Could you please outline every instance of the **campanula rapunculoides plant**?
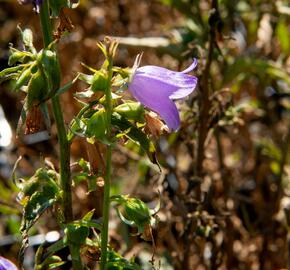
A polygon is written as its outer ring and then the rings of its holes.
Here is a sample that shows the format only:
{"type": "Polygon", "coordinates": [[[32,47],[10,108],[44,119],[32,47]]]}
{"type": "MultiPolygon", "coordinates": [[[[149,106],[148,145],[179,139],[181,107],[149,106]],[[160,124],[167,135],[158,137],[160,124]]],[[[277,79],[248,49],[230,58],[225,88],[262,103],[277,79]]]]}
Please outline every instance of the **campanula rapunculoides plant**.
{"type": "Polygon", "coordinates": [[[35,269],[52,269],[66,263],[68,256],[61,258],[55,253],[67,247],[74,270],[85,269],[82,254],[89,248],[96,251],[96,260],[100,265],[100,269],[141,269],[132,258],[129,262],[109,246],[109,217],[112,203],[123,222],[138,229],[138,233],[146,240],[154,242],[152,231],[158,220],[157,214],[159,206],[152,210],[140,199],[125,195],[111,195],[112,159],[113,146],[120,141],[130,140],[140,146],[152,162],[157,164],[154,144],[148,131],[148,113],[153,110],[164,120],[170,131],[176,131],[180,125],[180,119],[174,100],[184,98],[196,90],[197,78],[187,74],[197,66],[196,60],[183,72],[174,72],[162,67],[152,66],[125,68],[113,66],[118,43],[107,37],[103,43],[99,42],[98,46],[104,57],[104,62],[98,70],[84,65],[91,74],[79,73],[74,80],[61,87],[61,72],[57,50],[57,45],[62,33],[54,40],[53,35],[52,18],[56,16],[64,16],[63,8],[72,7],[76,1],[56,0],[21,1],[34,4],[39,13],[44,47],[38,51],[34,46],[32,30],[20,30],[24,50],[15,49],[11,45],[9,63],[10,67],[0,72],[1,81],[11,79],[15,81],[13,90],[25,92],[24,104],[19,123],[18,136],[39,132],[44,120],[46,129],[50,130],[50,118],[48,102],[51,102],[59,145],[59,172],[50,162],[46,162],[28,179],[20,179],[13,173],[14,182],[19,190],[19,201],[23,208],[23,216],[21,230],[23,241],[19,259],[24,257],[26,248],[29,244],[29,230],[48,209],[52,211],[61,231],[62,238],[48,248],[41,246],[35,255],[35,269]],[[97,191],[98,185],[103,186],[102,218],[94,216],[95,208],[91,210],[78,220],[74,218],[72,207],[72,188],[82,181],[88,182],[88,192],[97,191]],[[64,92],[78,79],[88,84],[86,91],[77,91],[75,96],[82,108],[67,128],[64,123],[59,97],[64,92]],[[86,146],[90,158],[88,162],[82,158],[78,162],[79,170],[71,175],[70,146],[75,137],[85,138],[86,146]],[[20,133],[22,124],[26,125],[24,134],[20,133]],[[102,160],[96,167],[93,161],[97,159],[102,160]],[[104,180],[96,183],[99,178],[104,180]]]}

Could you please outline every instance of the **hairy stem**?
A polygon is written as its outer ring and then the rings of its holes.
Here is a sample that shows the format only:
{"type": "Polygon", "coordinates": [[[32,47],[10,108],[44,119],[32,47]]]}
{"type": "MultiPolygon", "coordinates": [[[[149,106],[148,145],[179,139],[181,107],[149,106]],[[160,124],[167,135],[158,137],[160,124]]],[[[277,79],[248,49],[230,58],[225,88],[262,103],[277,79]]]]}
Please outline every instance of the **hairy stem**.
{"type": "MultiPolygon", "coordinates": [[[[64,218],[64,223],[68,223],[73,220],[72,203],[71,183],[70,170],[70,146],[67,137],[60,101],[58,96],[54,96],[51,100],[55,120],[57,128],[57,132],[59,144],[60,154],[60,179],[63,196],[62,202],[64,218]]],[[[53,41],[52,32],[51,22],[50,18],[49,11],[48,1],[43,1],[40,10],[40,16],[43,38],[45,48],[53,41]]],[[[80,257],[78,258],[73,258],[73,269],[78,270],[83,269],[80,257]]],[[[56,90],[55,88],[50,90],[56,90]]]]}
{"type": "MultiPolygon", "coordinates": [[[[112,168],[111,164],[112,150],[112,145],[110,142],[106,150],[106,165],[105,180],[104,187],[103,210],[103,220],[101,236],[101,264],[100,266],[101,270],[106,270],[107,258],[108,234],[109,224],[110,197],[111,174],[112,168]]],[[[106,105],[107,127],[107,138],[111,141],[111,125],[112,103],[111,87],[112,71],[112,59],[109,55],[108,75],[108,79],[106,91],[106,105]]]]}

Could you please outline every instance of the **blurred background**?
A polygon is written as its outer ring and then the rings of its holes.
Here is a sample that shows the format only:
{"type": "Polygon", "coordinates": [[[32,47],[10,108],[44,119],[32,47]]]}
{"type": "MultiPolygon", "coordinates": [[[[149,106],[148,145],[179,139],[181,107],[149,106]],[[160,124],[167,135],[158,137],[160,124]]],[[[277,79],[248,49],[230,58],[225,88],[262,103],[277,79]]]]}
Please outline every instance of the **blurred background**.
{"type": "MultiPolygon", "coordinates": [[[[95,43],[107,36],[116,37],[120,44],[114,64],[121,67],[131,67],[137,54],[143,52],[142,65],[158,65],[174,70],[182,70],[190,64],[193,58],[198,58],[198,66],[193,74],[199,77],[198,89],[186,100],[178,103],[182,121],[180,131],[155,138],[157,155],[162,171],[150,162],[138,146],[131,143],[120,143],[115,149],[113,155],[113,194],[133,194],[154,208],[160,192],[161,208],[158,214],[160,223],[153,231],[156,251],[151,242],[132,235],[133,230],[121,223],[113,211],[110,234],[112,247],[126,258],[134,256],[144,269],[263,269],[267,270],[287,269],[290,264],[288,232],[290,224],[290,176],[289,152],[290,124],[290,9],[288,1],[260,0],[222,0],[216,1],[198,0],[82,0],[76,9],[64,11],[74,26],[70,33],[65,32],[59,42],[59,49],[64,83],[72,80],[78,71],[86,71],[81,63],[97,68],[102,64],[103,58],[95,43]],[[155,266],[148,263],[155,252],[155,266]]],[[[17,176],[24,178],[33,175],[35,169],[43,165],[45,157],[57,167],[58,155],[56,128],[53,122],[50,134],[44,129],[39,133],[16,138],[15,132],[21,111],[23,96],[10,91],[13,82],[0,84],[0,254],[16,262],[20,244],[21,207],[17,201],[17,190],[11,180],[11,173],[18,156],[23,156],[16,171],[17,176]]],[[[31,28],[34,34],[34,42],[38,50],[42,48],[41,33],[38,17],[30,5],[21,6],[16,0],[0,0],[0,70],[8,67],[9,43],[21,48],[17,25],[31,28]]],[[[49,210],[31,231],[30,247],[25,258],[25,267],[32,270],[34,250],[43,242],[55,242],[61,234],[49,210]]],[[[74,186],[74,210],[76,217],[81,217],[94,207],[101,217],[100,190],[89,192],[86,181],[74,186]]],[[[86,86],[79,81],[62,98],[65,120],[67,125],[80,109],[73,95],[76,91],[83,91],[86,86]]],[[[83,139],[75,139],[72,145],[72,163],[82,158],[88,159],[83,139]]],[[[94,253],[84,250],[83,258],[91,269],[95,268],[97,257],[94,253]]]]}

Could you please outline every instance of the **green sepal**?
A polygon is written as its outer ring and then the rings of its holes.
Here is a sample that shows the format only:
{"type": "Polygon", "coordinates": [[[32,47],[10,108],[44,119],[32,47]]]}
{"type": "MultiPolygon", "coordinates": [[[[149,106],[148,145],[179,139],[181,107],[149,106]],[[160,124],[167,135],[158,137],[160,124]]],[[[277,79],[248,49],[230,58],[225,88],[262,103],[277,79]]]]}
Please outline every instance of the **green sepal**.
{"type": "Polygon", "coordinates": [[[111,197],[111,201],[114,201],[121,205],[123,210],[121,213],[118,208],[117,208],[119,216],[121,215],[121,220],[125,222],[126,224],[131,225],[135,225],[138,229],[138,233],[142,233],[146,224],[150,224],[151,214],[150,215],[150,210],[146,204],[144,202],[137,198],[131,198],[127,196],[120,195],[116,195],[111,197]]]}
{"type": "Polygon", "coordinates": [[[28,68],[23,71],[22,72],[18,78],[14,86],[13,90],[17,91],[18,90],[23,86],[26,85],[31,77],[31,68],[32,67],[28,68]]]}
{"type": "Polygon", "coordinates": [[[119,254],[118,253],[111,250],[109,250],[108,253],[108,262],[106,268],[106,270],[140,270],[142,269],[140,265],[139,265],[135,262],[134,257],[129,261],[124,258],[119,254]]]}
{"type": "Polygon", "coordinates": [[[88,162],[81,158],[78,163],[78,164],[82,169],[82,171],[77,173],[74,175],[73,176],[73,180],[75,184],[77,184],[83,181],[86,181],[88,184],[88,192],[91,192],[96,190],[97,188],[97,176],[99,175],[92,174],[89,162],[88,162]]]}
{"type": "Polygon", "coordinates": [[[1,71],[0,74],[0,83],[1,83],[7,80],[14,79],[18,78],[19,77],[19,73],[25,68],[21,65],[18,65],[18,66],[7,68],[1,71]]]}
{"type": "Polygon", "coordinates": [[[28,60],[33,60],[35,58],[33,54],[29,52],[25,51],[20,51],[16,49],[11,47],[10,49],[11,53],[11,54],[8,60],[8,65],[10,66],[16,63],[17,62],[24,63],[30,61],[28,60]]]}
{"type": "Polygon", "coordinates": [[[137,102],[126,102],[128,103],[124,103],[114,108],[114,111],[121,115],[123,117],[129,120],[132,120],[140,122],[144,122],[144,114],[145,112],[144,107],[141,103],[137,102]]]}
{"type": "Polygon", "coordinates": [[[116,112],[115,111],[112,115],[112,125],[113,125],[128,138],[132,141],[137,144],[145,151],[149,158],[151,162],[159,166],[158,162],[156,158],[156,152],[155,147],[153,143],[142,130],[138,128],[133,124],[129,121],[116,112]]]}

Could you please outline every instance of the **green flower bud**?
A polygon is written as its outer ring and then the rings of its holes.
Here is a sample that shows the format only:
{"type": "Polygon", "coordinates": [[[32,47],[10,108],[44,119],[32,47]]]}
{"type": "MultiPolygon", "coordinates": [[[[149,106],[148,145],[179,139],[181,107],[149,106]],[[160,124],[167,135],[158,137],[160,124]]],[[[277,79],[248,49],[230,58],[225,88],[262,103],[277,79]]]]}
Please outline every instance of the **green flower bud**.
{"type": "Polygon", "coordinates": [[[139,199],[135,198],[128,198],[123,205],[124,207],[124,217],[129,220],[133,221],[133,222],[138,226],[136,227],[143,226],[150,223],[150,211],[148,207],[144,202],[139,199]]]}
{"type": "Polygon", "coordinates": [[[107,87],[107,76],[104,72],[100,71],[96,71],[93,76],[92,81],[91,87],[90,87],[93,92],[100,91],[105,91],[107,87]]]}
{"type": "Polygon", "coordinates": [[[32,48],[33,46],[33,34],[31,30],[32,29],[27,29],[29,28],[25,29],[22,33],[21,31],[22,37],[22,39],[25,46],[28,47],[32,48]]]}
{"type": "Polygon", "coordinates": [[[56,52],[52,51],[48,49],[44,49],[39,53],[38,62],[42,65],[43,69],[45,75],[48,80],[50,89],[53,93],[59,88],[60,82],[60,68],[56,52]]]}

